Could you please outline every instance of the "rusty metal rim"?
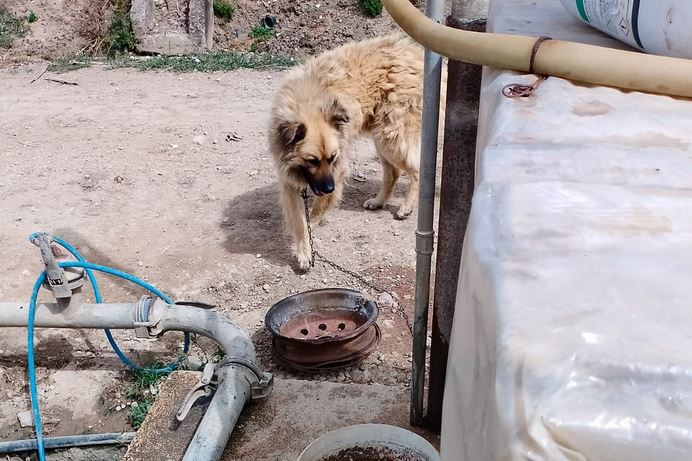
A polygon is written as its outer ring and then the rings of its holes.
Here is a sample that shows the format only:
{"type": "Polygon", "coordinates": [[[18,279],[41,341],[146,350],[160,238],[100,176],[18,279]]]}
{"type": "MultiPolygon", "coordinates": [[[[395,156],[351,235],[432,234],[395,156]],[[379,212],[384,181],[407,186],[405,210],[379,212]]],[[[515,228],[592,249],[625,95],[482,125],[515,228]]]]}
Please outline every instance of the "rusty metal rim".
{"type": "MultiPolygon", "coordinates": [[[[368,334],[371,330],[374,333],[373,338],[364,344],[358,344],[360,347],[354,352],[340,357],[336,356],[331,360],[326,360],[311,364],[301,363],[282,353],[280,350],[282,342],[281,338],[274,337],[272,343],[272,350],[273,356],[277,363],[287,368],[299,371],[312,373],[317,372],[334,370],[354,365],[362,361],[375,351],[381,340],[381,331],[378,325],[375,323],[367,330],[368,334]]],[[[317,345],[313,343],[315,349],[321,349],[322,345],[317,345]]],[[[369,336],[364,331],[362,336],[369,336]]],[[[310,347],[303,347],[304,351],[310,347]]]]}
{"type": "Polygon", "coordinates": [[[345,288],[322,288],[307,291],[289,296],[274,304],[267,312],[265,316],[265,328],[276,338],[280,338],[286,341],[305,344],[320,344],[341,342],[358,336],[375,324],[379,311],[377,304],[374,299],[358,291],[345,288]],[[308,297],[327,292],[349,295],[363,299],[364,302],[371,304],[373,312],[371,316],[362,325],[346,334],[335,337],[327,337],[319,339],[307,339],[285,336],[276,328],[272,324],[269,320],[276,312],[287,304],[294,300],[308,297]]]}

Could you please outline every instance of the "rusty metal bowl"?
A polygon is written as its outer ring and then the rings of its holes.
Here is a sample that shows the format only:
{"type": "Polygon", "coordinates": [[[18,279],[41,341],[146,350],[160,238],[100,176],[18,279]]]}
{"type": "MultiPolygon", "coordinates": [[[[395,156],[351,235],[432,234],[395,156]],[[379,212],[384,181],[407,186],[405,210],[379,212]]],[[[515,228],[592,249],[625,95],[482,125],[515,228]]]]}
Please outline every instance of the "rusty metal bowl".
{"type": "Polygon", "coordinates": [[[314,290],[297,294],[283,299],[270,308],[265,317],[265,327],[273,335],[272,348],[275,360],[280,364],[288,368],[309,372],[335,369],[352,365],[363,360],[376,349],[381,337],[380,330],[376,323],[378,309],[374,300],[357,291],[338,288],[314,290]]]}

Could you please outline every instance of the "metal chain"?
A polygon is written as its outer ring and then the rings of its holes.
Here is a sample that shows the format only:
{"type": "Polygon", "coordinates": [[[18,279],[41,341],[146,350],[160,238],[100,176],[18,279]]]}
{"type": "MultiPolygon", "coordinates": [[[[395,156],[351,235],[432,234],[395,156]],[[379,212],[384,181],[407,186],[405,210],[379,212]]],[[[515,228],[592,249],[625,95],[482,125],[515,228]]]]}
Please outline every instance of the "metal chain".
{"type": "Polygon", "coordinates": [[[311,267],[314,267],[316,258],[340,272],[350,276],[358,281],[363,285],[379,293],[386,293],[391,297],[395,305],[392,309],[395,313],[404,320],[411,334],[413,330],[411,322],[408,316],[397,300],[393,293],[369,281],[363,276],[355,272],[344,267],[320,254],[316,249],[313,236],[309,212],[307,188],[301,191],[301,196],[303,200],[305,215],[308,231],[309,240],[311,252],[311,267]]]}

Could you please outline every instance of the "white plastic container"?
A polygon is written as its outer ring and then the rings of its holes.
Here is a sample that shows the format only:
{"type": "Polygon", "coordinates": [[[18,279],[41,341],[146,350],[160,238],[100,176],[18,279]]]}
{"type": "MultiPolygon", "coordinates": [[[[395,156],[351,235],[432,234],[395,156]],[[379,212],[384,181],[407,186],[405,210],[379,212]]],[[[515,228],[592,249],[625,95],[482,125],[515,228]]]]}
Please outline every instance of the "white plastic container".
{"type": "Polygon", "coordinates": [[[394,426],[382,424],[362,424],[344,427],[327,433],[315,440],[302,452],[296,461],[319,461],[327,457],[335,455],[344,449],[373,446],[413,450],[427,461],[440,461],[439,453],[429,442],[413,432],[394,426]]]}
{"type": "Polygon", "coordinates": [[[618,40],[648,53],[692,59],[692,0],[560,0],[563,6],[583,21],[618,40]]]}

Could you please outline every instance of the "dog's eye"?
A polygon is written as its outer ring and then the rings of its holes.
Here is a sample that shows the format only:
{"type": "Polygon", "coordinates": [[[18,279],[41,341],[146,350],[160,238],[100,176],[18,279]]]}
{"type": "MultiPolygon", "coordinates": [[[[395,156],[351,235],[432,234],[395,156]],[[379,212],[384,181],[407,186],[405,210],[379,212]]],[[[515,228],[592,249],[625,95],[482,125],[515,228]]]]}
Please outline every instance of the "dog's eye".
{"type": "Polygon", "coordinates": [[[327,160],[329,164],[333,163],[336,158],[336,154],[333,154],[332,156],[327,159],[329,160],[327,160]]]}
{"type": "Polygon", "coordinates": [[[311,165],[318,166],[320,165],[320,160],[316,158],[311,158],[307,160],[311,165]]]}

